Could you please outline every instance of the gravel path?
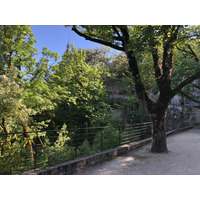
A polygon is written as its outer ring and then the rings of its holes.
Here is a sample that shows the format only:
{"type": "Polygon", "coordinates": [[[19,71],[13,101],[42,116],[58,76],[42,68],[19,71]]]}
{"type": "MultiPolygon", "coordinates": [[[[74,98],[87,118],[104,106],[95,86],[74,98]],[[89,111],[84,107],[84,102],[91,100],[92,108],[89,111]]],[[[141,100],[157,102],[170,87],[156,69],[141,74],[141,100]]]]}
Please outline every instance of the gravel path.
{"type": "Polygon", "coordinates": [[[158,153],[150,153],[150,144],[146,145],[141,148],[128,153],[124,155],[98,165],[89,168],[82,172],[76,175],[190,175],[200,175],[200,128],[196,128],[185,131],[169,137],[168,136],[167,141],[169,152],[160,154],[158,153]]]}

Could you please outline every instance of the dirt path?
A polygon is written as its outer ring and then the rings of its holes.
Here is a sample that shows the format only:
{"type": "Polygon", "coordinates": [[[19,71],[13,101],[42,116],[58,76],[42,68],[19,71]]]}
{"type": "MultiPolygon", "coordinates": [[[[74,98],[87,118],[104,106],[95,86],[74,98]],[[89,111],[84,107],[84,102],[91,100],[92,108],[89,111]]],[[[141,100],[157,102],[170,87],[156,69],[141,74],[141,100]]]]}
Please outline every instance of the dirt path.
{"type": "Polygon", "coordinates": [[[186,174],[195,175],[200,175],[200,128],[194,128],[168,137],[167,140],[169,152],[168,153],[160,154],[150,153],[150,144],[146,145],[139,149],[128,153],[124,155],[103,163],[87,169],[81,173],[76,175],[188,175],[186,174]]]}

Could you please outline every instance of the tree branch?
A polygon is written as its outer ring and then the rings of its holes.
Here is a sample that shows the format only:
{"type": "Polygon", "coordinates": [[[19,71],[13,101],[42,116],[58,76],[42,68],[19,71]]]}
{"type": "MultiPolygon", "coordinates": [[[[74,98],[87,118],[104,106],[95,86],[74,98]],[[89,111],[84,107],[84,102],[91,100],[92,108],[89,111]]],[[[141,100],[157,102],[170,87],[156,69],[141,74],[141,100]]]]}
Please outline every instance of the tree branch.
{"type": "Polygon", "coordinates": [[[186,53],[193,54],[189,51],[188,51],[184,48],[182,49],[177,46],[177,49],[186,53]]]}
{"type": "Polygon", "coordinates": [[[112,25],[112,27],[115,32],[118,36],[118,38],[122,40],[122,38],[117,29],[116,26],[112,25]]]}
{"type": "Polygon", "coordinates": [[[149,96],[141,79],[138,66],[136,57],[132,54],[135,52],[128,50],[128,44],[130,37],[129,39],[129,34],[127,26],[119,26],[120,29],[123,35],[122,37],[123,39],[123,44],[124,50],[127,55],[128,60],[130,69],[130,71],[134,79],[134,81],[137,97],[138,95],[138,98],[142,103],[147,110],[152,112],[154,102],[152,100],[149,96]]]}
{"type": "Polygon", "coordinates": [[[196,62],[199,62],[199,60],[196,54],[193,50],[189,44],[186,44],[190,51],[192,55],[193,55],[196,62]]]}
{"type": "Polygon", "coordinates": [[[159,88],[160,90],[162,82],[162,77],[160,68],[158,62],[159,58],[158,54],[158,50],[157,49],[153,49],[152,54],[154,65],[153,65],[155,73],[155,77],[159,88]]]}
{"type": "Polygon", "coordinates": [[[120,25],[119,27],[121,31],[123,36],[121,37],[123,38],[122,43],[123,47],[125,52],[127,53],[128,49],[127,45],[128,45],[129,38],[129,34],[128,31],[127,26],[121,25],[123,26],[120,25]]]}
{"type": "Polygon", "coordinates": [[[103,41],[99,39],[94,38],[83,33],[78,30],[75,25],[72,27],[72,30],[80,36],[86,38],[84,39],[88,40],[101,44],[108,46],[117,50],[124,51],[124,48],[113,44],[109,42],[105,41],[103,41]]]}
{"type": "Polygon", "coordinates": [[[192,84],[192,88],[193,87],[200,90],[200,86],[196,85],[197,84],[192,84]]]}
{"type": "MultiPolygon", "coordinates": [[[[189,77],[179,84],[172,92],[175,97],[175,93],[176,93],[180,92],[182,88],[186,86],[186,85],[191,83],[195,80],[200,77],[200,68],[195,74],[189,77]]],[[[194,57],[196,62],[197,62],[198,64],[199,60],[196,54],[193,50],[189,44],[187,44],[188,49],[189,47],[190,52],[194,57]]]]}
{"type": "Polygon", "coordinates": [[[134,79],[135,88],[138,98],[142,103],[147,110],[152,112],[153,107],[153,103],[154,103],[149,96],[141,79],[139,72],[137,61],[135,57],[134,55],[133,57],[133,53],[132,51],[128,51],[127,54],[130,70],[131,73],[134,79]]]}
{"type": "Polygon", "coordinates": [[[187,98],[191,101],[192,101],[196,103],[200,103],[200,100],[195,99],[192,97],[181,91],[180,90],[180,94],[181,94],[187,98]]]}
{"type": "Polygon", "coordinates": [[[7,129],[5,125],[5,120],[6,119],[2,118],[2,123],[0,123],[0,125],[3,129],[6,135],[8,135],[8,133],[7,129]]]}
{"type": "Polygon", "coordinates": [[[165,34],[163,40],[163,47],[164,51],[163,52],[163,61],[162,66],[163,74],[163,78],[167,79],[171,76],[173,65],[173,42],[176,41],[178,35],[178,31],[180,27],[179,25],[175,30],[175,26],[170,27],[171,31],[171,36],[168,40],[168,34],[167,27],[169,26],[166,26],[166,29],[165,34]],[[168,41],[165,41],[166,40],[168,41]]]}
{"type": "Polygon", "coordinates": [[[174,97],[177,93],[181,91],[182,88],[191,83],[195,80],[200,77],[200,70],[198,70],[195,74],[189,77],[179,84],[176,88],[172,90],[172,97],[174,97]]]}
{"type": "MultiPolygon", "coordinates": [[[[181,26],[179,25],[178,25],[176,30],[175,31],[174,35],[172,35],[173,40],[176,40],[178,35],[178,32],[181,26]]],[[[175,27],[174,25],[173,27],[175,27]]]]}

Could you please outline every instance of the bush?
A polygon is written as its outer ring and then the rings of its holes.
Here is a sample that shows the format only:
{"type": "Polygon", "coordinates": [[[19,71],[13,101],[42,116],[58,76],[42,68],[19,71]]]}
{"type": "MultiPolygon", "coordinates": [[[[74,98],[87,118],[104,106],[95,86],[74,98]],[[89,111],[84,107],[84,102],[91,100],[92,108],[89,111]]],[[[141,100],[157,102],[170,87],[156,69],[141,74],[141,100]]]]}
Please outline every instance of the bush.
{"type": "Polygon", "coordinates": [[[90,145],[88,141],[89,140],[84,140],[84,141],[80,147],[79,145],[79,148],[77,150],[77,155],[80,156],[89,155],[95,152],[90,145]]]}

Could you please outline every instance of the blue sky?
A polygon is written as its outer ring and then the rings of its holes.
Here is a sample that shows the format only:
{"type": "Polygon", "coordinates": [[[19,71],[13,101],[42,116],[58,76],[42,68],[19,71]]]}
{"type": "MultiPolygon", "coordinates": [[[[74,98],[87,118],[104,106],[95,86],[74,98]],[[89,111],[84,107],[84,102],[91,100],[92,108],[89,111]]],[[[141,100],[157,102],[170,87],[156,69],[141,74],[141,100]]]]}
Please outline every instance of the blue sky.
{"type": "Polygon", "coordinates": [[[61,58],[66,49],[68,40],[70,44],[74,44],[77,48],[81,48],[83,49],[96,47],[101,45],[98,44],[87,40],[79,36],[71,30],[71,27],[67,27],[67,28],[63,25],[32,25],[31,27],[36,40],[38,41],[34,46],[41,52],[43,47],[47,47],[48,49],[58,53],[61,58]]]}

